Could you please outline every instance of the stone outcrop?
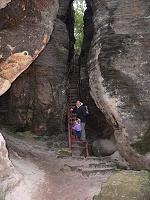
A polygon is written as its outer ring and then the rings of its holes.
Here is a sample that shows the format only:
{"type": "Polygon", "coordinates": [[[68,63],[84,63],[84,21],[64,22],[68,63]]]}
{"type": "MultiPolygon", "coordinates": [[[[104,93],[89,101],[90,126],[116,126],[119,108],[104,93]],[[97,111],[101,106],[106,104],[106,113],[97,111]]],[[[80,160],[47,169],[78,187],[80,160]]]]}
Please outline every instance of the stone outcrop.
{"type": "Polygon", "coordinates": [[[90,128],[91,126],[93,130],[94,128],[98,133],[99,131],[99,135],[102,136],[104,131],[108,129],[110,129],[113,135],[113,129],[109,123],[107,122],[105,117],[103,113],[100,109],[98,109],[95,103],[90,94],[89,79],[89,77],[87,67],[87,61],[91,44],[92,38],[93,38],[94,26],[92,18],[93,14],[92,8],[90,2],[91,1],[87,1],[87,9],[85,10],[84,17],[84,38],[79,59],[80,71],[80,89],[81,101],[85,103],[88,106],[90,114],[87,119],[87,123],[90,128]],[[98,120],[93,120],[93,118],[96,119],[100,119],[98,120]]]}
{"type": "MultiPolygon", "coordinates": [[[[24,130],[32,129],[37,135],[41,135],[46,134],[46,135],[57,134],[65,130],[65,125],[66,116],[67,94],[67,77],[69,56],[69,48],[72,48],[72,45],[69,39],[71,37],[71,29],[72,25],[70,26],[72,22],[71,9],[71,3],[69,3],[69,0],[65,2],[61,0],[59,2],[59,9],[54,24],[54,29],[50,39],[44,49],[35,61],[31,65],[14,83],[9,91],[1,99],[3,102],[4,108],[6,103],[4,103],[6,99],[10,109],[6,111],[5,118],[8,123],[15,126],[15,130],[26,131],[24,130]],[[69,8],[70,12],[67,12],[69,8]]],[[[34,42],[32,36],[32,43],[39,43],[39,38],[36,38],[34,42]]],[[[53,10],[52,12],[53,18],[55,17],[53,10]]],[[[24,63],[20,66],[24,67],[24,63]]],[[[53,7],[50,8],[54,9],[53,7]]],[[[72,31],[73,34],[73,28],[72,31]]]]}
{"type": "Polygon", "coordinates": [[[12,0],[1,0],[0,5],[0,9],[6,7],[8,3],[12,2],[10,1],[12,0]]]}
{"type": "Polygon", "coordinates": [[[101,194],[96,197],[94,197],[94,200],[117,200],[124,199],[129,200],[133,199],[140,200],[142,199],[149,200],[150,194],[150,180],[149,182],[150,173],[146,171],[130,171],[126,170],[128,171],[122,171],[112,175],[113,176],[109,177],[107,181],[102,184],[101,194]]]}
{"type": "Polygon", "coordinates": [[[99,156],[108,156],[114,153],[117,149],[116,141],[115,140],[113,136],[109,139],[111,140],[105,139],[99,139],[94,141],[93,144],[92,148],[94,155],[99,156]]]}
{"type": "Polygon", "coordinates": [[[22,178],[20,174],[16,171],[8,157],[8,150],[7,152],[5,141],[1,134],[0,132],[0,199],[3,200],[5,199],[6,190],[7,191],[11,189],[17,184],[21,181],[22,178]]]}
{"type": "Polygon", "coordinates": [[[12,83],[23,71],[29,67],[29,66],[35,59],[43,49],[47,43],[49,39],[53,29],[53,24],[56,17],[57,12],[58,8],[58,0],[48,0],[44,1],[44,3],[39,0],[37,1],[16,0],[14,1],[2,1],[0,5],[1,8],[0,13],[0,40],[1,44],[0,53],[0,96],[10,87],[12,83]]]}
{"type": "Polygon", "coordinates": [[[149,42],[150,32],[149,34],[150,17],[149,19],[150,14],[148,8],[150,4],[149,1],[137,1],[133,0],[129,1],[105,1],[93,0],[91,3],[93,13],[94,33],[88,59],[88,69],[89,77],[90,93],[97,106],[105,115],[107,120],[115,130],[115,136],[118,148],[121,154],[130,164],[133,168],[140,169],[150,169],[150,161],[149,157],[150,149],[148,148],[150,141],[149,121],[150,117],[150,90],[149,79],[150,75],[149,42]],[[140,151],[140,147],[143,148],[144,144],[147,149],[143,156],[140,151]],[[135,144],[140,142],[140,146],[135,144]]]}

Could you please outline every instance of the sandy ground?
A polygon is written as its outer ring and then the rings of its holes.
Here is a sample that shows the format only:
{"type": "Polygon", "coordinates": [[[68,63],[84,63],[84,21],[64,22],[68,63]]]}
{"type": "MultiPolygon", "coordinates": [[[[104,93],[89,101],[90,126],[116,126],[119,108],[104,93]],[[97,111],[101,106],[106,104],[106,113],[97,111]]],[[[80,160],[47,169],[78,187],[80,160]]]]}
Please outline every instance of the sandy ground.
{"type": "Polygon", "coordinates": [[[100,191],[101,185],[111,174],[111,172],[103,175],[101,174],[98,175],[84,176],[79,172],[72,171],[66,166],[79,166],[77,165],[85,166],[94,160],[86,159],[86,158],[81,159],[69,157],[67,158],[57,158],[58,151],[62,148],[67,148],[67,140],[60,138],[55,137],[50,139],[48,144],[47,140],[41,140],[33,139],[30,134],[27,133],[26,136],[20,134],[19,136],[15,137],[10,134],[6,134],[6,130],[1,130],[2,133],[6,140],[9,151],[10,159],[17,170],[23,175],[23,179],[18,186],[11,191],[7,191],[6,200],[92,200],[93,196],[98,194],[100,191]]]}

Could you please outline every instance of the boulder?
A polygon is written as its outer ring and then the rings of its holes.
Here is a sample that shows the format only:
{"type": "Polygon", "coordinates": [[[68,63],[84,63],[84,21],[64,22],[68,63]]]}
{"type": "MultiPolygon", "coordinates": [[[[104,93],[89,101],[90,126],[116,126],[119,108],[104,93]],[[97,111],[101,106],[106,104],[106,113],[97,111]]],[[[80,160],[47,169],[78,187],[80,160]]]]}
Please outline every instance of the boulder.
{"type": "Polygon", "coordinates": [[[117,150],[117,146],[115,141],[114,140],[104,139],[101,139],[94,141],[92,148],[93,152],[95,156],[108,156],[112,154],[117,150]]]}
{"type": "Polygon", "coordinates": [[[107,179],[107,181],[102,184],[102,186],[100,194],[96,197],[92,198],[95,200],[122,200],[120,199],[131,200],[133,199],[138,200],[149,200],[150,198],[150,172],[146,171],[132,171],[126,170],[128,171],[122,171],[112,175],[107,179]]]}

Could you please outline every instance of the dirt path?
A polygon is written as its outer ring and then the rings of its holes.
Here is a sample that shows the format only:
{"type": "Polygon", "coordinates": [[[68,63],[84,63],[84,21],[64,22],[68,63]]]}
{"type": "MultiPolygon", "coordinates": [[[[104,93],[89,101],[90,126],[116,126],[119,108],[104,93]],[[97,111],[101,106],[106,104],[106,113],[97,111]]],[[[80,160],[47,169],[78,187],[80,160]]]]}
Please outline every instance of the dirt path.
{"type": "MultiPolygon", "coordinates": [[[[62,139],[59,143],[59,137],[56,143],[56,138],[51,139],[51,145],[47,146],[47,141],[43,140],[41,141],[34,140],[31,136],[27,134],[26,137],[22,136],[20,138],[12,137],[12,135],[5,134],[5,130],[2,133],[6,139],[10,154],[10,158],[13,164],[17,169],[23,176],[23,180],[14,190],[7,193],[6,200],[92,200],[93,196],[98,194],[100,191],[101,183],[105,181],[113,172],[109,172],[104,174],[94,174],[89,175],[81,173],[82,169],[86,166],[88,166],[92,163],[98,164],[100,162],[98,160],[88,159],[83,158],[83,159],[69,157],[65,158],[57,158],[57,154],[58,150],[62,148],[62,139]],[[79,169],[77,170],[71,170],[73,169],[79,169]]],[[[65,140],[63,145],[66,145],[65,140]]],[[[87,170],[87,168],[84,169],[87,170]]]]}

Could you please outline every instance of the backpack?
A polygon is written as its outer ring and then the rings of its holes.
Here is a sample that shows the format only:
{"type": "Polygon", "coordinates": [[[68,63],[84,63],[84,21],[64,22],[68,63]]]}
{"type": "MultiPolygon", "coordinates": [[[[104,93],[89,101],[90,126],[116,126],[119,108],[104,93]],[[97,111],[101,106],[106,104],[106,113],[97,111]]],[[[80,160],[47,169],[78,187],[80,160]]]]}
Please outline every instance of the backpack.
{"type": "Polygon", "coordinates": [[[90,115],[89,114],[88,106],[87,106],[81,102],[81,105],[85,107],[86,115],[90,115]]]}
{"type": "Polygon", "coordinates": [[[84,106],[86,111],[86,115],[89,115],[89,111],[87,106],[85,104],[84,106]]]}

